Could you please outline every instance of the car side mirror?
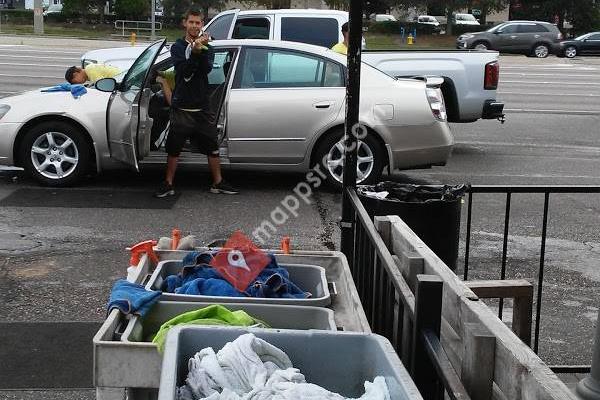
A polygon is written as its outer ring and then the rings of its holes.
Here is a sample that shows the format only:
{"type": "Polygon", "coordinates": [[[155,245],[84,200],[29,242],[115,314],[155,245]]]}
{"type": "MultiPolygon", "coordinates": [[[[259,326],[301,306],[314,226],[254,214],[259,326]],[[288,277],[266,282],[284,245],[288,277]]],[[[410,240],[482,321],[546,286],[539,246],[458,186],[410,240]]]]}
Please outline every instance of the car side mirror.
{"type": "Polygon", "coordinates": [[[94,86],[99,91],[112,93],[117,87],[117,83],[115,79],[113,78],[104,78],[97,81],[94,86]]]}

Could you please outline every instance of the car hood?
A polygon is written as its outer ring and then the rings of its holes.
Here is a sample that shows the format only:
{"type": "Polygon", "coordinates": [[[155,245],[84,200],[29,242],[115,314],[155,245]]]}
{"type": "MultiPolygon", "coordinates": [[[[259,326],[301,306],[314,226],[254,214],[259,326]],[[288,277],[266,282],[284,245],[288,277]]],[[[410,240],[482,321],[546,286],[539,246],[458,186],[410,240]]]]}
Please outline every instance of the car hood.
{"type": "Polygon", "coordinates": [[[41,115],[60,115],[69,116],[78,120],[80,116],[85,118],[85,113],[106,112],[106,107],[111,94],[99,91],[93,88],[87,88],[87,93],[78,98],[74,98],[70,92],[42,92],[43,88],[33,90],[6,97],[0,99],[0,104],[5,104],[11,107],[10,111],[3,117],[2,122],[11,123],[22,123],[41,115]]]}
{"type": "Polygon", "coordinates": [[[560,42],[560,45],[573,45],[580,44],[581,42],[577,40],[565,40],[560,42]]]}

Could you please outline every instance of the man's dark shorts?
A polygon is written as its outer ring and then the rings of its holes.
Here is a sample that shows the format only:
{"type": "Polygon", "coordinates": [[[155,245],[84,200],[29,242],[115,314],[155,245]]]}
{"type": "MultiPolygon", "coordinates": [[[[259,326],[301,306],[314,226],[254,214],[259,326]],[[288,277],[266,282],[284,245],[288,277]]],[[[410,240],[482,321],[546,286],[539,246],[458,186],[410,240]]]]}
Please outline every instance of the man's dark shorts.
{"type": "Polygon", "coordinates": [[[198,151],[203,154],[215,156],[219,156],[219,146],[217,142],[217,132],[214,114],[203,111],[196,111],[194,112],[173,108],[170,115],[170,127],[168,136],[166,142],[166,152],[171,156],[179,156],[188,138],[192,144],[198,146],[198,151]]]}

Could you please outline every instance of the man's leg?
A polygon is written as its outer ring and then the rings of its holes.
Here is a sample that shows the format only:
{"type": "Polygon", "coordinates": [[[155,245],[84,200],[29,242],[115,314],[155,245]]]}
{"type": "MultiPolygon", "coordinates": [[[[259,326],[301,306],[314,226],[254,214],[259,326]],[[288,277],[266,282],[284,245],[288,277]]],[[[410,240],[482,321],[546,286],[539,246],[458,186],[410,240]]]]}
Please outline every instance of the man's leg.
{"type": "Polygon", "coordinates": [[[166,179],[165,180],[168,185],[172,186],[173,184],[175,174],[177,166],[178,158],[178,156],[173,156],[169,155],[167,159],[166,179]]]}
{"type": "Polygon", "coordinates": [[[222,180],[221,167],[220,163],[220,159],[218,155],[209,155],[208,158],[208,162],[213,182],[213,185],[218,185],[222,180]]]}

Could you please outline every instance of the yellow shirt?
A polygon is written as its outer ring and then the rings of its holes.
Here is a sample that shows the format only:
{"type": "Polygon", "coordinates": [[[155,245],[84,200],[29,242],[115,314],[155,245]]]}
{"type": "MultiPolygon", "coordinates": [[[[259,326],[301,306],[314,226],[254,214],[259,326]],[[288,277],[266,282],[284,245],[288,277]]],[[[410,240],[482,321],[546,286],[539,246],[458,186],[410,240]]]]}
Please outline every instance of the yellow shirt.
{"type": "Polygon", "coordinates": [[[331,50],[332,50],[341,54],[346,55],[347,55],[347,46],[342,42],[340,42],[332,47],[331,50]]]}
{"type": "Polygon", "coordinates": [[[159,75],[163,76],[166,79],[169,86],[171,90],[174,90],[175,86],[175,71],[172,67],[171,69],[159,72],[159,75]]]}
{"type": "Polygon", "coordinates": [[[85,67],[85,71],[90,82],[95,82],[101,79],[106,78],[112,78],[121,73],[121,71],[117,68],[112,66],[101,64],[90,64],[85,67]]]}

